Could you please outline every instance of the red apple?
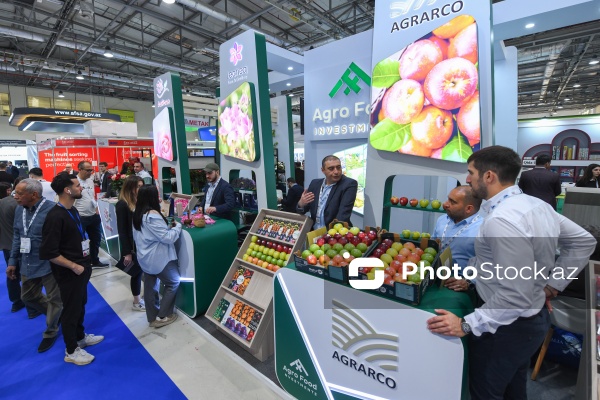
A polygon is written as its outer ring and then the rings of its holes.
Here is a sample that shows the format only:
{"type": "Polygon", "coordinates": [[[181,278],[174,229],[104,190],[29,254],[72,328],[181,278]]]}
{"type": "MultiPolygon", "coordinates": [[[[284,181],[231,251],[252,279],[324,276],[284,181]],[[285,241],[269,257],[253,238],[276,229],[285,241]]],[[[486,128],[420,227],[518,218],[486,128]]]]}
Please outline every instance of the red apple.
{"type": "Polygon", "coordinates": [[[382,242],[382,244],[384,244],[388,246],[391,246],[393,243],[394,242],[390,239],[384,239],[382,242]]]}
{"type": "Polygon", "coordinates": [[[311,254],[307,258],[307,262],[312,265],[316,265],[317,264],[317,260],[316,256],[311,254]]]}
{"type": "Polygon", "coordinates": [[[381,257],[385,252],[380,249],[376,249],[374,250],[372,255],[377,258],[381,257]]]}
{"type": "Polygon", "coordinates": [[[471,147],[480,142],[480,116],[479,97],[479,93],[477,90],[469,100],[464,104],[461,108],[456,116],[459,129],[465,136],[468,140],[471,147]]]}
{"type": "Polygon", "coordinates": [[[431,37],[427,39],[429,40],[436,44],[439,48],[442,54],[442,60],[448,58],[448,48],[449,44],[447,40],[442,39],[436,36],[431,36],[431,37]]]}
{"type": "Polygon", "coordinates": [[[346,239],[348,239],[349,240],[353,238],[354,236],[354,234],[350,232],[349,232],[345,235],[346,239]]]}
{"type": "Polygon", "coordinates": [[[423,89],[420,83],[414,80],[408,79],[402,79],[394,84],[392,87],[387,90],[383,98],[382,105],[384,116],[399,124],[405,124],[411,121],[414,117],[420,113],[423,107],[424,99],[423,89]]]}
{"type": "Polygon", "coordinates": [[[342,237],[341,234],[337,233],[334,235],[334,239],[335,239],[339,241],[340,238],[342,237]]]}
{"type": "Polygon", "coordinates": [[[411,125],[411,130],[412,138],[421,145],[429,149],[438,149],[445,145],[450,138],[454,127],[453,116],[449,111],[443,110],[433,106],[426,106],[419,115],[412,120],[411,125]]]}
{"type": "Polygon", "coordinates": [[[348,243],[348,239],[344,238],[346,237],[341,237],[338,239],[338,243],[343,244],[341,245],[346,245],[348,243]]]}
{"type": "Polygon", "coordinates": [[[390,266],[385,269],[385,272],[391,276],[394,276],[397,272],[398,271],[394,268],[390,266]]]}
{"type": "Polygon", "coordinates": [[[477,27],[475,23],[473,23],[459,32],[455,37],[450,39],[450,44],[448,48],[448,58],[460,57],[469,60],[474,64],[478,62],[477,35],[477,27]]]}
{"type": "Polygon", "coordinates": [[[444,59],[440,47],[432,41],[424,39],[426,40],[420,40],[409,45],[403,53],[400,59],[400,67],[399,69],[400,75],[403,80],[410,79],[417,81],[423,81],[431,69],[437,64],[444,59]]]}
{"type": "Polygon", "coordinates": [[[372,242],[372,240],[368,237],[366,237],[362,239],[362,243],[365,243],[367,246],[371,246],[372,242]]]}
{"type": "Polygon", "coordinates": [[[374,231],[370,231],[367,233],[368,237],[372,240],[375,240],[377,237],[377,233],[374,231]]]}
{"type": "Polygon", "coordinates": [[[355,236],[356,237],[354,237],[350,239],[350,243],[351,243],[355,246],[359,244],[361,241],[361,239],[355,236]]]}
{"type": "Polygon", "coordinates": [[[411,207],[416,207],[418,203],[418,200],[414,198],[410,200],[409,203],[411,207]]]}
{"type": "MultiPolygon", "coordinates": [[[[325,244],[325,240],[323,238],[319,238],[316,243],[317,245],[321,247],[322,246],[325,244]]],[[[276,251],[282,251],[280,250],[279,249],[280,245],[278,245],[278,250],[276,251]]]]}
{"type": "Polygon", "coordinates": [[[326,255],[321,255],[319,258],[319,264],[325,266],[327,266],[330,260],[330,257],[326,255]]]}
{"type": "Polygon", "coordinates": [[[402,278],[402,274],[400,273],[396,273],[393,278],[395,282],[399,282],[403,283],[407,281],[406,280],[402,278]]]}
{"type": "Polygon", "coordinates": [[[338,243],[336,239],[332,238],[330,238],[327,243],[332,246],[338,243]]]}
{"type": "Polygon", "coordinates": [[[390,200],[390,201],[393,205],[397,205],[398,204],[400,199],[398,197],[394,196],[392,196],[390,200]]]}
{"type": "Polygon", "coordinates": [[[400,205],[405,206],[408,204],[408,198],[404,197],[401,197],[399,200],[400,205]]]}
{"type": "Polygon", "coordinates": [[[386,279],[384,279],[384,284],[388,285],[393,286],[395,281],[393,277],[389,277],[386,279]]]}
{"type": "Polygon", "coordinates": [[[478,74],[475,65],[471,62],[460,57],[456,57],[442,61],[434,67],[428,75],[424,83],[425,95],[434,106],[446,110],[452,110],[461,107],[473,94],[477,88],[478,82],[478,74]]]}

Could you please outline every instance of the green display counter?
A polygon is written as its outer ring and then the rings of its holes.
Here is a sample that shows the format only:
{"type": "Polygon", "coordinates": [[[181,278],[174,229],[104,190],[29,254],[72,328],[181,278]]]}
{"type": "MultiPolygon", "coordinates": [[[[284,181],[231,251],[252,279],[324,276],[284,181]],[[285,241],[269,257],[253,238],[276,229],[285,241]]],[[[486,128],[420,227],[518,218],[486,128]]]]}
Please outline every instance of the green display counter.
{"type": "Polygon", "coordinates": [[[328,281],[296,270],[293,263],[275,275],[274,292],[275,362],[276,373],[283,388],[298,399],[331,399],[386,398],[406,399],[429,398],[468,399],[467,370],[467,338],[460,339],[429,333],[425,324],[436,308],[446,309],[461,317],[473,311],[472,297],[464,292],[457,292],[435,285],[428,288],[421,303],[417,306],[397,302],[379,295],[374,291],[360,291],[343,284],[328,281]]]}
{"type": "Polygon", "coordinates": [[[203,228],[189,227],[184,227],[180,239],[176,245],[180,270],[181,278],[176,304],[181,311],[192,318],[205,313],[208,308],[227,272],[238,250],[237,245],[237,231],[234,224],[228,220],[215,218],[216,223],[212,225],[207,225],[203,228]]]}

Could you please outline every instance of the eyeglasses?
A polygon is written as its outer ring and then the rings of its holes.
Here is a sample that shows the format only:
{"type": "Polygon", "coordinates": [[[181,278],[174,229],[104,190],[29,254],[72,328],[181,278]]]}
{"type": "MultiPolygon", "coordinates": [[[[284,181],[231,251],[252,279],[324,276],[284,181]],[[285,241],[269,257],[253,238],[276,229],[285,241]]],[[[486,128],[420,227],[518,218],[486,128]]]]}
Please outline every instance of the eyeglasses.
{"type": "Polygon", "coordinates": [[[85,171],[89,172],[93,172],[95,170],[91,169],[85,169],[85,171]]]}

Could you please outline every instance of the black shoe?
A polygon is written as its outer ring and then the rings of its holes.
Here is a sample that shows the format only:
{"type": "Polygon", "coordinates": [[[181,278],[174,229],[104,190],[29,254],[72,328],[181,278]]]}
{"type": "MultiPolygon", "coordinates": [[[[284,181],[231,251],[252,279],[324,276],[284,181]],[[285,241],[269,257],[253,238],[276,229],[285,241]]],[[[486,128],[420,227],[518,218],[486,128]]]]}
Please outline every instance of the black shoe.
{"type": "Polygon", "coordinates": [[[104,263],[100,260],[96,262],[91,264],[91,267],[94,268],[108,268],[109,266],[109,264],[108,263],[104,263]]]}
{"type": "Polygon", "coordinates": [[[17,312],[24,308],[25,306],[25,304],[21,301],[19,301],[12,304],[11,311],[12,313],[17,312]]]}
{"type": "Polygon", "coordinates": [[[42,353],[50,349],[54,344],[57,339],[58,334],[57,336],[49,338],[44,338],[41,342],[38,348],[38,353],[42,353]]]}
{"type": "Polygon", "coordinates": [[[42,313],[36,310],[35,309],[32,313],[28,314],[28,318],[30,319],[34,319],[39,316],[43,314],[42,313]]]}

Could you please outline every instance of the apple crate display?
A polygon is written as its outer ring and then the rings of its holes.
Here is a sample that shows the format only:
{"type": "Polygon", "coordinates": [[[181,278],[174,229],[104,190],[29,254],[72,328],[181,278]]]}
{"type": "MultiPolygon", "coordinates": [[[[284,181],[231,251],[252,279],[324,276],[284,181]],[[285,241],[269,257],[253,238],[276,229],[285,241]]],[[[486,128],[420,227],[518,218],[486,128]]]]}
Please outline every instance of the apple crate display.
{"type": "Polygon", "coordinates": [[[273,292],[273,277],[276,271],[288,263],[294,251],[301,248],[311,224],[306,216],[278,211],[262,209],[258,214],[207,312],[214,317],[210,319],[217,327],[259,359],[263,361],[272,354],[273,348],[272,314],[273,292]]]}
{"type": "MultiPolygon", "coordinates": [[[[386,297],[409,302],[416,305],[420,303],[428,287],[434,283],[434,279],[430,278],[428,274],[421,280],[420,268],[431,266],[434,270],[440,266],[439,249],[439,242],[423,237],[419,240],[411,240],[394,233],[384,232],[379,235],[379,243],[368,256],[381,260],[384,264],[384,283],[376,292],[386,297]],[[404,262],[409,262],[419,266],[414,274],[409,275],[404,280],[403,271],[406,267],[404,262]]],[[[375,268],[369,267],[360,267],[359,272],[360,279],[374,279],[375,268]]],[[[404,234],[411,231],[403,231],[404,234]]]]}
{"type": "Polygon", "coordinates": [[[431,201],[427,199],[422,199],[418,200],[415,198],[409,200],[407,197],[401,197],[391,196],[389,203],[391,204],[386,204],[386,206],[391,206],[399,208],[414,208],[424,210],[430,210],[441,212],[446,212],[442,209],[440,210],[442,203],[437,198],[431,201]]]}
{"type": "Polygon", "coordinates": [[[348,266],[351,261],[356,258],[365,256],[374,248],[377,243],[378,231],[374,228],[367,227],[362,231],[357,227],[353,227],[349,228],[347,223],[330,223],[330,229],[322,236],[315,238],[315,242],[302,252],[298,251],[294,254],[296,269],[330,280],[348,283],[348,266]]]}

